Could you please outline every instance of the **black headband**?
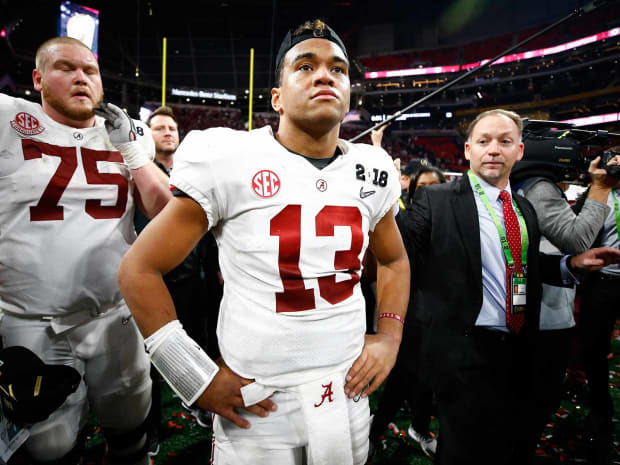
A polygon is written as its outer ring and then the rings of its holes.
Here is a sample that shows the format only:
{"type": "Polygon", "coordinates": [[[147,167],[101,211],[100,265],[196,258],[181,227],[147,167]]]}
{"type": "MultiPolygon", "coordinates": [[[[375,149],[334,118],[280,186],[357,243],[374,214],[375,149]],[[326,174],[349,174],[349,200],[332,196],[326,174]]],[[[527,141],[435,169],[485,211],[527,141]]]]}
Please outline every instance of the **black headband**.
{"type": "Polygon", "coordinates": [[[348,55],[345,46],[340,38],[333,29],[323,22],[322,27],[318,27],[314,29],[306,29],[298,35],[294,36],[292,30],[288,31],[280,46],[276,59],[276,79],[278,79],[277,73],[286,53],[297,44],[303,41],[310,39],[317,38],[329,40],[339,46],[348,60],[348,55]]]}

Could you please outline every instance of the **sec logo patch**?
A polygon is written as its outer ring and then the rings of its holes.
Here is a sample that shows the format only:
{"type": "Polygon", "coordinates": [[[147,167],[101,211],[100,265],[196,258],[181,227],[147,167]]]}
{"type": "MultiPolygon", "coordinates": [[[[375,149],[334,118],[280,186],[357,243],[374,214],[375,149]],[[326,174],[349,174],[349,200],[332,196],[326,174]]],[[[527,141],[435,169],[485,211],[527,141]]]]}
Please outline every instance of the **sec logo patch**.
{"type": "Polygon", "coordinates": [[[14,121],[10,121],[10,125],[18,132],[24,135],[35,135],[39,134],[45,130],[45,128],[41,126],[37,118],[25,112],[21,112],[17,114],[16,113],[14,121]]]}
{"type": "Polygon", "coordinates": [[[277,194],[281,186],[280,180],[277,174],[270,170],[261,170],[254,175],[252,179],[252,188],[257,195],[263,198],[267,198],[272,197],[277,194]]]}

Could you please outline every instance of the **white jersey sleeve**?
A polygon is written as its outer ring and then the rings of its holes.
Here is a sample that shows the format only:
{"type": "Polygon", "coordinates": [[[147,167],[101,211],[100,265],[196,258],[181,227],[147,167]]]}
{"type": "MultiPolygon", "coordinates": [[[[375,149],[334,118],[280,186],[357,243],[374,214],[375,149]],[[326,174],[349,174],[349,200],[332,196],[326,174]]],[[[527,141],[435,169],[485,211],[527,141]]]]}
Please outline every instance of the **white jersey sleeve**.
{"type": "MultiPolygon", "coordinates": [[[[116,280],[116,273],[122,257],[136,237],[133,225],[134,202],[131,175],[120,154],[110,142],[101,118],[96,118],[95,127],[78,129],[59,124],[46,115],[38,104],[0,94],[0,191],[4,198],[0,205],[0,305],[3,310],[31,315],[55,315],[86,311],[96,314],[120,304],[122,299],[116,280]]],[[[139,123],[138,135],[147,151],[151,137],[143,124],[139,123]]]]}
{"type": "Polygon", "coordinates": [[[231,161],[226,159],[226,141],[233,142],[240,132],[226,128],[214,128],[201,131],[191,131],[179,146],[175,154],[175,167],[171,174],[171,185],[186,193],[200,204],[205,212],[210,229],[218,224],[226,208],[227,198],[223,196],[218,187],[218,173],[236,169],[231,161]]]}
{"type": "Polygon", "coordinates": [[[363,257],[369,241],[369,233],[397,200],[399,195],[398,175],[389,156],[381,150],[364,145],[339,142],[342,153],[323,169],[318,169],[304,157],[290,152],[275,139],[269,127],[249,132],[215,129],[190,133],[177,152],[170,182],[202,205],[220,248],[219,259],[225,285],[217,331],[223,358],[236,373],[271,386],[284,386],[311,380],[319,370],[347,368],[362,351],[365,329],[365,306],[359,283],[363,257]]]}

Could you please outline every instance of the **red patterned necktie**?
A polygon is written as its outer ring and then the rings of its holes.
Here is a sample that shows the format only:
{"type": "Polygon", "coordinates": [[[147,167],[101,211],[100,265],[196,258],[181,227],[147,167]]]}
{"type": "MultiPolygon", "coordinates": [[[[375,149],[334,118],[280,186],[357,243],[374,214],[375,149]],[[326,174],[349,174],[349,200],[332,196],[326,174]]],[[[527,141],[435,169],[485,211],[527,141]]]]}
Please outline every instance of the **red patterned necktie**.
{"type": "MultiPolygon", "coordinates": [[[[503,203],[503,212],[507,238],[510,250],[514,263],[514,272],[522,272],[521,241],[521,235],[519,222],[512,205],[510,193],[503,189],[499,196],[503,203]]],[[[506,306],[506,322],[507,326],[512,332],[517,333],[522,329],[525,321],[524,311],[516,314],[511,314],[510,308],[511,289],[510,270],[506,262],[507,297],[506,306]]]]}

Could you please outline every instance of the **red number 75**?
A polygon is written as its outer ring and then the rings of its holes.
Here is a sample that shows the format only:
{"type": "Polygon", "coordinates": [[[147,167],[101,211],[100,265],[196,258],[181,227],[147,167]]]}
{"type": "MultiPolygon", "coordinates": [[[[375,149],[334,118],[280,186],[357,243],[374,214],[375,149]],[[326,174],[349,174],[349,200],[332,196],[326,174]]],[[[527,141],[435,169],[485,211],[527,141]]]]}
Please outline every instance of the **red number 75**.
{"type": "MultiPolygon", "coordinates": [[[[29,139],[22,139],[22,148],[25,161],[40,158],[44,155],[59,157],[61,161],[36,205],[30,207],[30,221],[64,220],[64,207],[59,202],[77,168],[77,151],[75,147],[62,147],[29,139]]],[[[97,161],[124,162],[118,151],[104,151],[81,148],[81,156],[87,183],[93,185],[114,185],[118,187],[117,201],[115,205],[104,206],[101,199],[85,199],[85,212],[95,219],[121,218],[126,209],[128,190],[128,180],[119,173],[102,173],[97,170],[97,161]]]]}

